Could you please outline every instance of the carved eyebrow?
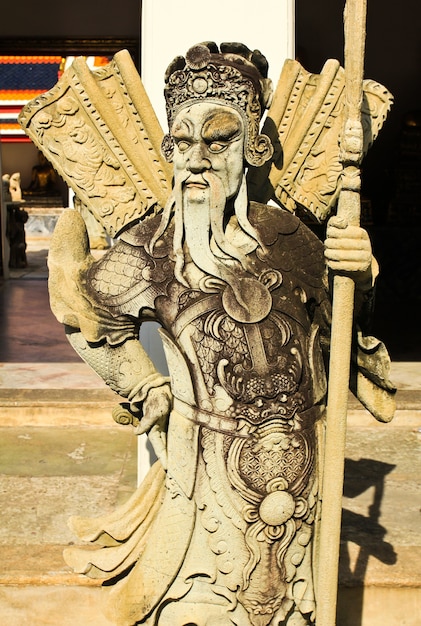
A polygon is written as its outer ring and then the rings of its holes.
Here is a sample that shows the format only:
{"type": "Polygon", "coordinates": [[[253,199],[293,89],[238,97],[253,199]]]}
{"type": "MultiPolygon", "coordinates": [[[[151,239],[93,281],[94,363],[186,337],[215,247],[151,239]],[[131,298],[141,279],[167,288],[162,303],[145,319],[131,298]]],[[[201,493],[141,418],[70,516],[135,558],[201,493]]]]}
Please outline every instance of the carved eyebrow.
{"type": "Polygon", "coordinates": [[[242,125],[240,119],[229,113],[219,113],[213,116],[204,123],[202,131],[202,137],[207,141],[230,141],[235,139],[242,131],[242,125]]]}
{"type": "Polygon", "coordinates": [[[187,119],[183,119],[173,126],[171,133],[174,136],[178,138],[189,138],[193,136],[193,126],[187,119]]]}

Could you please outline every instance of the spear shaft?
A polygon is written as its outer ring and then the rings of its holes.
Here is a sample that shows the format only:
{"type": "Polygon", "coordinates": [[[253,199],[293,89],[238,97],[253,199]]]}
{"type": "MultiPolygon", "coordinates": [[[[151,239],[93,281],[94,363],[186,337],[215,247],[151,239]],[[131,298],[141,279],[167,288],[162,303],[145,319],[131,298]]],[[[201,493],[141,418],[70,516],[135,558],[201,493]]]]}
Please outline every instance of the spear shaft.
{"type": "MultiPolygon", "coordinates": [[[[317,596],[317,609],[316,618],[317,626],[336,626],[336,615],[341,521],[347,413],[353,322],[354,296],[354,281],[349,276],[335,275],[333,282],[333,300],[327,412],[322,491],[322,502],[316,586],[317,596]]],[[[366,0],[346,0],[344,17],[345,53],[345,124],[341,141],[342,177],[342,186],[338,202],[337,215],[344,218],[351,225],[360,225],[360,162],[362,157],[363,137],[361,122],[361,108],[363,93],[364,50],[365,46],[366,0]]]]}

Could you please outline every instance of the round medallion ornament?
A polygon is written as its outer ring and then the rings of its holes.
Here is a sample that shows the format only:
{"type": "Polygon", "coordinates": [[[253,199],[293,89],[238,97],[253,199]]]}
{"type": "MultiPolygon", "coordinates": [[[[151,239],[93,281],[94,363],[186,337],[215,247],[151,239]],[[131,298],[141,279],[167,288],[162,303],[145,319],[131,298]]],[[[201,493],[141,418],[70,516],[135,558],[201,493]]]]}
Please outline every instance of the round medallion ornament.
{"type": "Polygon", "coordinates": [[[208,83],[206,79],[202,77],[198,77],[193,81],[192,86],[193,89],[195,93],[200,94],[205,94],[208,89],[208,83]]]}
{"type": "Polygon", "coordinates": [[[239,322],[244,323],[256,323],[266,318],[270,313],[272,306],[272,297],[268,288],[262,283],[255,279],[245,278],[240,278],[237,282],[235,291],[231,285],[227,285],[222,296],[222,302],[224,309],[230,317],[239,322]]]}
{"type": "Polygon", "coordinates": [[[282,491],[275,491],[267,495],[260,504],[259,513],[261,520],[266,524],[272,526],[277,526],[283,524],[291,518],[295,510],[295,502],[293,497],[288,492],[282,491]]]}

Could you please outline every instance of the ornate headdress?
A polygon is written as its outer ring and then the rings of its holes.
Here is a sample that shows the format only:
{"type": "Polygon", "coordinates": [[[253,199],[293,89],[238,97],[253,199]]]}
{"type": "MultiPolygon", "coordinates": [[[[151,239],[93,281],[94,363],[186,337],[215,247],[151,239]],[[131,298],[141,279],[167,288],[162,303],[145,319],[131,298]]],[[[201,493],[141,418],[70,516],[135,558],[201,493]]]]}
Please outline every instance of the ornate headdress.
{"type": "MultiPolygon", "coordinates": [[[[242,116],[246,133],[245,150],[245,159],[250,165],[260,166],[272,156],[273,149],[269,137],[259,134],[259,127],[262,113],[270,104],[272,93],[272,83],[267,77],[268,64],[265,58],[258,50],[250,51],[245,45],[237,43],[222,43],[219,50],[215,43],[197,44],[188,50],[185,57],[176,57],[166,70],[164,95],[165,93],[167,117],[170,129],[174,118],[182,108],[200,100],[228,105],[236,109],[242,116]]],[[[168,160],[172,160],[173,144],[171,135],[165,135],[162,147],[163,153],[168,160]]]]}

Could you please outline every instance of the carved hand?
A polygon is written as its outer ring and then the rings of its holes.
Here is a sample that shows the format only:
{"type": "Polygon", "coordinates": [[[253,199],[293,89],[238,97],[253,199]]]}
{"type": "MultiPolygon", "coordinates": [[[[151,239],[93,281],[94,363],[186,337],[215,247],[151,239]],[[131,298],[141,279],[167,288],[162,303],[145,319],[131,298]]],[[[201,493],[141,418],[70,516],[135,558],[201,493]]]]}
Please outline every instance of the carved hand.
{"type": "Polygon", "coordinates": [[[345,220],[334,215],[328,222],[327,231],[327,236],[325,242],[325,257],[327,264],[330,269],[343,274],[349,274],[356,283],[360,289],[368,289],[372,287],[372,279],[377,275],[377,265],[375,260],[372,255],[371,243],[367,232],[362,227],[350,225],[345,220]]]}
{"type": "Polygon", "coordinates": [[[136,434],[148,433],[149,438],[156,454],[166,469],[167,465],[167,452],[166,448],[167,438],[167,427],[169,415],[172,407],[172,396],[171,389],[169,384],[165,384],[158,387],[154,387],[149,390],[145,399],[142,404],[142,410],[143,414],[140,424],[135,430],[136,434]]]}

